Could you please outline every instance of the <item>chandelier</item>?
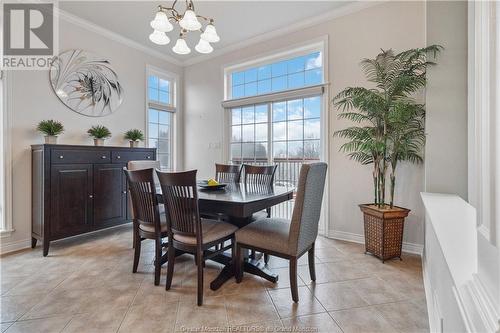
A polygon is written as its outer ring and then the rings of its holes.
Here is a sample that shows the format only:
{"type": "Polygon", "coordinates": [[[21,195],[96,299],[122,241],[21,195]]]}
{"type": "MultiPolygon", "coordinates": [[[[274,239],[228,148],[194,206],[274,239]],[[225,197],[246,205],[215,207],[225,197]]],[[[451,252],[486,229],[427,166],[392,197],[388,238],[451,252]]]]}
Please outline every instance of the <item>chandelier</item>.
{"type": "Polygon", "coordinates": [[[154,43],[160,45],[166,45],[170,42],[170,38],[166,34],[174,29],[172,22],[180,26],[180,35],[171,51],[182,55],[191,53],[191,50],[184,39],[188,32],[200,31],[200,39],[195,48],[197,52],[205,54],[213,52],[213,47],[209,44],[217,42],[221,39],[217,34],[213,19],[202,16],[195,13],[194,5],[192,0],[185,0],[186,4],[186,8],[182,16],[175,8],[177,0],[175,0],[170,8],[160,5],[154,19],[150,24],[154,31],[149,35],[149,39],[154,43]],[[203,30],[199,18],[208,23],[203,30]]]}

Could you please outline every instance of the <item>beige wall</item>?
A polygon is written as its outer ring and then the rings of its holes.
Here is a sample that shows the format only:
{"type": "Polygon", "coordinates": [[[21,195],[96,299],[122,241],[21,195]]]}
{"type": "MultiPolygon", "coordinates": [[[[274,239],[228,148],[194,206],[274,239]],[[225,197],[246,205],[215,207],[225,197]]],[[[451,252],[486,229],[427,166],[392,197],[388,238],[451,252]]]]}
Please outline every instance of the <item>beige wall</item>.
{"type": "MultiPolygon", "coordinates": [[[[223,67],[228,64],[232,64],[290,47],[295,44],[302,43],[327,35],[329,39],[329,65],[330,97],[349,85],[367,85],[359,66],[359,62],[362,58],[375,56],[382,49],[394,48],[396,51],[425,46],[425,2],[418,2],[388,2],[320,24],[316,26],[256,44],[186,68],[185,73],[185,123],[186,127],[185,146],[185,167],[198,169],[201,177],[210,177],[214,172],[213,162],[223,162],[223,110],[220,104],[223,99],[223,67]]],[[[336,120],[336,112],[329,106],[329,129],[328,133],[329,153],[329,204],[330,208],[329,225],[333,235],[358,239],[363,233],[362,217],[356,204],[372,201],[372,181],[369,167],[361,166],[345,157],[343,153],[338,153],[340,141],[332,138],[333,132],[348,125],[346,121],[336,120]]],[[[396,203],[412,210],[407,222],[404,241],[423,245],[423,214],[419,194],[423,189],[423,166],[402,165],[399,173],[396,203]]]]}
{"type": "Polygon", "coordinates": [[[440,44],[445,48],[439,59],[439,65],[432,68],[428,71],[428,86],[426,92],[427,115],[426,122],[427,141],[425,155],[426,159],[425,168],[425,191],[430,192],[457,194],[467,201],[467,72],[467,1],[433,1],[427,3],[427,44],[440,44]]]}
{"type": "MultiPolygon", "coordinates": [[[[28,244],[31,238],[31,162],[30,145],[43,142],[43,137],[34,130],[39,121],[45,119],[57,119],[65,125],[65,133],[60,136],[59,143],[68,144],[92,144],[92,140],[86,135],[86,131],[91,125],[100,124],[107,126],[113,134],[112,138],[106,141],[107,145],[125,146],[129,144],[123,140],[123,134],[127,129],[134,128],[145,129],[145,66],[149,64],[180,75],[182,86],[182,68],[171,64],[61,20],[60,25],[60,51],[78,48],[96,53],[110,60],[119,77],[124,90],[124,99],[122,104],[112,115],[99,118],[92,118],[75,113],[64,105],[52,91],[47,71],[17,71],[11,73],[13,94],[11,98],[12,108],[12,118],[13,206],[13,223],[15,230],[11,237],[2,239],[2,248],[8,245],[17,246],[28,244]]],[[[182,129],[182,119],[179,118],[179,128],[182,129]]],[[[179,139],[184,136],[179,132],[179,139]]],[[[178,143],[182,148],[182,141],[178,143]]]]}

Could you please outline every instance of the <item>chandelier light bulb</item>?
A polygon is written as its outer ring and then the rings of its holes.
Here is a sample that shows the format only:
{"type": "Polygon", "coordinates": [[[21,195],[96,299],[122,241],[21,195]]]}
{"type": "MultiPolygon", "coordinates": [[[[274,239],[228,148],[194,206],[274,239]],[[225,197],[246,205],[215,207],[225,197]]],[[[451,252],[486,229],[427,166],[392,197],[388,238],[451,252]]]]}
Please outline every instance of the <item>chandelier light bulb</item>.
{"type": "Polygon", "coordinates": [[[195,47],[195,50],[200,53],[205,54],[211,53],[213,51],[213,47],[205,40],[201,38],[200,39],[198,43],[195,47]]]}
{"type": "Polygon", "coordinates": [[[184,13],[184,14],[183,18],[179,21],[180,26],[185,29],[189,31],[194,31],[199,30],[202,26],[200,22],[198,20],[194,11],[189,9],[184,13]]]}
{"type": "Polygon", "coordinates": [[[204,32],[202,33],[200,37],[204,40],[208,42],[213,43],[220,41],[220,38],[217,33],[216,30],[215,26],[212,24],[208,24],[210,25],[207,25],[204,32]]]}
{"type": "Polygon", "coordinates": [[[153,21],[150,22],[151,27],[155,30],[162,32],[169,32],[173,30],[173,25],[169,22],[168,17],[166,13],[161,10],[157,12],[155,17],[153,21]]]}
{"type": "Polygon", "coordinates": [[[154,32],[149,35],[149,39],[154,43],[160,45],[165,45],[169,43],[170,41],[169,37],[164,32],[156,30],[154,32]]]}
{"type": "Polygon", "coordinates": [[[174,47],[172,49],[173,52],[183,55],[188,54],[192,51],[191,50],[187,45],[187,44],[183,38],[179,38],[176,43],[174,47]]]}

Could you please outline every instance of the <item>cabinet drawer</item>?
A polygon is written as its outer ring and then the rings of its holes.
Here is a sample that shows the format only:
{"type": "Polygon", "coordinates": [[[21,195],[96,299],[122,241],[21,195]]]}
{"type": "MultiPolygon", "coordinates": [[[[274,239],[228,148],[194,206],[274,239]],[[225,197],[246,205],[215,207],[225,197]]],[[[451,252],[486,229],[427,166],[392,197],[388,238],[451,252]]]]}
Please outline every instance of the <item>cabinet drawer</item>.
{"type": "Polygon", "coordinates": [[[68,150],[54,149],[51,153],[51,161],[53,164],[84,163],[110,163],[111,159],[111,152],[106,150],[99,151],[83,150],[68,150]]]}
{"type": "Polygon", "coordinates": [[[153,151],[112,151],[112,162],[115,163],[126,163],[130,161],[139,160],[154,160],[155,156],[153,151]]]}

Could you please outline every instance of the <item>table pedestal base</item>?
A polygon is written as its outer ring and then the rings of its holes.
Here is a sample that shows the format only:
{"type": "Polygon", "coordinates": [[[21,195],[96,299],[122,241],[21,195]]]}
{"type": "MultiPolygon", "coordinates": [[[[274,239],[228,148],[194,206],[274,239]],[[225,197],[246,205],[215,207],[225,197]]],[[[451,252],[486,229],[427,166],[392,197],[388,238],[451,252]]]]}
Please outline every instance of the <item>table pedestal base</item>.
{"type": "MultiPolygon", "coordinates": [[[[212,260],[220,263],[225,265],[225,266],[216,278],[212,281],[210,285],[210,289],[214,291],[218,289],[227,281],[235,276],[235,267],[233,263],[231,263],[231,258],[225,255],[221,255],[213,258],[212,260]]],[[[259,276],[275,284],[278,280],[278,275],[269,270],[262,261],[248,258],[244,258],[243,271],[251,274],[259,276]]]]}

